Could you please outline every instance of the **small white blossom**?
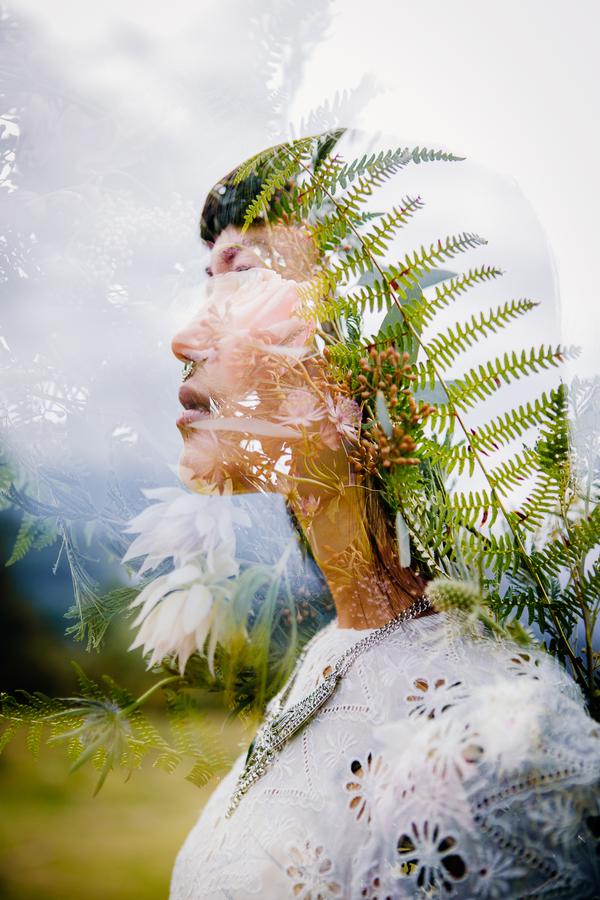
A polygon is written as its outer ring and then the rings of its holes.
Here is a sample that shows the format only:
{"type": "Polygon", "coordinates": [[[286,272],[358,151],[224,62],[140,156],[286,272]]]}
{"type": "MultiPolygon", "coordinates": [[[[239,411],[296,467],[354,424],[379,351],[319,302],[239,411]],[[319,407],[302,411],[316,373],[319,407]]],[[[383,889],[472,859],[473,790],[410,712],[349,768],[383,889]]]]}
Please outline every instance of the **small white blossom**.
{"type": "Polygon", "coordinates": [[[146,558],[140,570],[140,574],[153,570],[165,560],[172,557],[176,566],[181,565],[191,556],[203,551],[209,555],[220,542],[229,543],[234,540],[234,525],[247,527],[251,524],[248,514],[234,503],[231,495],[218,493],[204,494],[187,491],[179,487],[164,487],[144,490],[145,496],[158,502],[149,506],[127,524],[126,532],[139,534],[131,544],[123,558],[123,563],[142,556],[146,558]]]}
{"type": "Polygon", "coordinates": [[[529,762],[538,762],[542,755],[545,708],[539,698],[540,688],[535,680],[499,678],[472,691],[473,711],[472,716],[487,756],[495,759],[500,771],[508,771],[529,762]]]}
{"type": "Polygon", "coordinates": [[[223,543],[212,549],[210,557],[197,557],[167,574],[158,577],[143,589],[130,606],[142,608],[131,627],[140,626],[138,634],[129,651],[143,645],[143,654],[151,653],[148,668],[172,653],[177,655],[180,672],[183,674],[188,659],[196,650],[202,653],[208,636],[212,631],[208,655],[209,667],[214,676],[213,661],[216,640],[224,638],[228,620],[224,612],[235,588],[235,578],[239,572],[239,565],[233,554],[236,545],[223,543]]]}

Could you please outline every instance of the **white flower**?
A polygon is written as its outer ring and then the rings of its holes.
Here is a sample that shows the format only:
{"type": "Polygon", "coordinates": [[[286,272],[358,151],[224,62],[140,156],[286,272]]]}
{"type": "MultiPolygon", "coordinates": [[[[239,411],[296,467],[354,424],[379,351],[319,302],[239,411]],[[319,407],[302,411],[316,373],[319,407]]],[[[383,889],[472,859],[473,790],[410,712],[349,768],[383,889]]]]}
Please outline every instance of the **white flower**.
{"type": "Polygon", "coordinates": [[[187,491],[179,487],[165,487],[144,490],[145,496],[158,502],[149,506],[129,522],[125,532],[139,534],[132,542],[123,558],[123,562],[144,556],[145,560],[139,571],[140,575],[153,569],[172,556],[176,566],[181,565],[191,556],[203,551],[209,556],[219,542],[229,543],[234,540],[234,525],[250,526],[250,519],[246,512],[234,504],[231,495],[218,493],[204,494],[187,491]]]}
{"type": "Polygon", "coordinates": [[[156,579],[144,588],[130,606],[142,607],[131,627],[140,626],[138,634],[129,651],[143,645],[143,655],[152,652],[148,668],[170,654],[176,654],[182,675],[188,659],[196,650],[202,653],[207,637],[211,631],[208,655],[209,669],[214,676],[213,662],[216,639],[223,638],[227,625],[227,604],[233,593],[239,565],[233,554],[234,544],[230,542],[214,547],[209,558],[197,558],[156,579]]]}
{"type": "Polygon", "coordinates": [[[477,734],[471,730],[470,726],[452,711],[444,718],[422,719],[419,726],[407,731],[407,719],[382,724],[374,729],[374,736],[383,743],[385,755],[392,767],[391,786],[381,794],[378,805],[378,814],[384,822],[399,810],[411,815],[427,817],[432,821],[451,817],[459,821],[465,830],[473,831],[474,825],[464,782],[473,774],[481,752],[477,734]]]}
{"type": "Polygon", "coordinates": [[[543,738],[544,702],[540,695],[539,682],[522,679],[499,678],[474,690],[472,696],[472,720],[476,727],[487,758],[493,758],[501,773],[529,763],[534,763],[541,758],[543,738]]]}

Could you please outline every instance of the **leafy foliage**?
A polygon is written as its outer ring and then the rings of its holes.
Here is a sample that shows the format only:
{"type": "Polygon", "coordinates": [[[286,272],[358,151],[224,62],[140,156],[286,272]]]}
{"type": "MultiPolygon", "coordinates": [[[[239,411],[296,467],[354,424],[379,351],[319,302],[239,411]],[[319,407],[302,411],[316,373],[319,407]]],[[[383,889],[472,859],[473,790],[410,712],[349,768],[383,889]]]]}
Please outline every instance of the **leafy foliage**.
{"type": "MultiPolygon", "coordinates": [[[[598,442],[600,380],[559,385],[474,427],[469,417],[505,387],[577,357],[578,349],[552,345],[509,350],[452,378],[447,376],[458,357],[539,306],[528,298],[513,300],[435,331],[435,318],[473,289],[503,275],[494,265],[479,265],[461,273],[449,272],[442,266],[486,244],[484,237],[468,232],[442,237],[389,263],[385,258],[398,234],[424,206],[421,197],[406,197],[388,213],[365,208],[382,185],[408,165],[461,159],[444,151],[402,147],[345,162],[335,151],[341,130],[286,143],[254,156],[237,171],[237,182],[259,172],[262,186],[246,212],[245,229],[260,217],[308,226],[321,255],[320,267],[304,292],[307,317],[319,318],[329,374],[341,389],[361,400],[363,454],[356,457],[382,492],[391,516],[399,514],[408,525],[414,554],[435,580],[432,588],[441,605],[472,606],[491,629],[507,631],[516,640],[530,639],[520,620],[536,628],[547,649],[568,665],[588,698],[592,713],[600,720],[600,658],[593,641],[600,605],[600,561],[594,554],[600,542],[600,449],[598,442]],[[385,315],[377,334],[365,336],[361,317],[374,310],[385,315]],[[450,484],[451,477],[472,478],[476,472],[483,477],[484,487],[450,484]],[[513,496],[526,485],[526,498],[513,496]]],[[[51,740],[64,738],[77,766],[89,759],[100,769],[100,785],[112,767],[134,768],[152,751],[157,765],[171,770],[186,756],[193,760],[189,779],[203,785],[216,766],[226,765],[215,733],[204,723],[195,733],[190,723],[196,702],[189,690],[198,685],[220,692],[230,710],[246,715],[261,707],[289,674],[295,652],[311,632],[299,628],[288,641],[294,618],[285,619],[277,599],[287,574],[256,562],[240,582],[239,590],[258,599],[247,639],[215,650],[213,678],[203,657],[191,656],[183,680],[167,660],[160,668],[165,677],[146,694],[163,685],[173,739],[169,745],[139,710],[147,695],[135,701],[106,677],[103,687],[81,678],[82,697],[53,700],[42,695],[2,696],[5,742],[19,726],[27,726],[30,750],[37,752],[44,727],[51,728],[51,740]],[[284,654],[276,653],[278,630],[288,627],[284,654]]],[[[24,512],[10,562],[58,537],[73,574],[75,624],[68,631],[98,647],[109,623],[131,602],[131,589],[120,589],[100,599],[83,565],[71,530],[47,498],[32,498],[5,479],[4,498],[24,512]]],[[[85,498],[73,517],[85,519],[85,498]]]]}
{"type": "MultiPolygon", "coordinates": [[[[466,291],[503,273],[488,264],[445,278],[433,297],[425,296],[421,284],[447,261],[486,243],[485,238],[469,233],[447,236],[407,254],[394,264],[382,261],[396,233],[423,204],[408,197],[389,214],[376,214],[375,226],[364,207],[376,188],[407,163],[435,159],[456,160],[452,155],[403,148],[350,161],[331,156],[315,171],[305,164],[306,144],[296,152],[290,145],[288,158],[294,158],[304,181],[297,217],[308,218],[324,259],[308,301],[312,313],[330,323],[328,347],[330,363],[340,382],[359,378],[361,361],[372,347],[392,346],[412,361],[412,391],[427,392],[439,401],[418,441],[419,469],[395,466],[379,472],[391,511],[401,510],[421,558],[429,561],[432,572],[476,571],[498,621],[526,613],[529,623],[537,626],[551,651],[568,664],[596,710],[599,656],[593,651],[592,638],[600,603],[597,560],[586,566],[586,557],[600,541],[597,516],[599,451],[597,433],[587,460],[587,491],[581,491],[581,463],[572,445],[569,416],[579,431],[578,410],[586,393],[597,398],[598,384],[577,385],[577,401],[569,411],[569,391],[564,383],[474,429],[468,422],[468,414],[507,385],[577,357],[580,348],[548,345],[508,351],[449,380],[444,373],[473,346],[539,306],[530,299],[513,300],[424,338],[425,328],[434,322],[435,316],[466,291]],[[449,491],[445,483],[451,473],[474,475],[476,469],[485,476],[487,488],[449,491]],[[356,324],[365,310],[387,313],[378,333],[365,340],[356,324]],[[503,461],[492,461],[499,451],[534,427],[538,432],[534,446],[524,444],[503,461]],[[514,491],[530,481],[527,497],[510,508],[514,491]],[[576,631],[583,620],[586,647],[579,653],[576,631]],[[555,520],[555,533],[548,542],[543,533],[550,520],[555,520]],[[578,503],[584,507],[583,517],[574,514],[578,503]]],[[[371,426],[368,415],[362,422],[366,434],[371,426]]]]}
{"type": "Polygon", "coordinates": [[[49,745],[63,741],[73,772],[89,761],[99,772],[95,793],[99,791],[111,770],[122,768],[130,772],[141,767],[145,758],[152,758],[152,765],[172,772],[185,758],[192,760],[192,767],[186,778],[198,786],[203,786],[211,777],[230,766],[231,760],[222,745],[215,728],[202,719],[199,703],[186,692],[174,693],[167,687],[180,677],[168,677],[152,686],[143,697],[136,700],[107,675],[102,676],[104,685],[90,680],[75,662],[81,696],[65,698],[50,698],[39,692],[17,691],[18,696],[0,693],[0,707],[5,727],[0,738],[0,752],[20,728],[25,728],[28,750],[38,756],[44,732],[48,732],[46,740],[49,745]],[[141,704],[159,688],[163,688],[167,697],[168,719],[172,733],[172,743],[168,742],[141,710],[141,704]],[[193,735],[194,725],[200,733],[199,739],[193,735]]]}

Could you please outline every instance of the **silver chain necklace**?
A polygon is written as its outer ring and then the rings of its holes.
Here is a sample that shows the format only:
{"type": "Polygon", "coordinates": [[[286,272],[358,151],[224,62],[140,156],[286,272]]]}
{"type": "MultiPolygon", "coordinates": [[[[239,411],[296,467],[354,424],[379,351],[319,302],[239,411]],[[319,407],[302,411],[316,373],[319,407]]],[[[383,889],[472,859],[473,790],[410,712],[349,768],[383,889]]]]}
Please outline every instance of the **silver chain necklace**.
{"type": "Polygon", "coordinates": [[[305,697],[283,712],[283,706],[292,689],[307,652],[323,631],[318,632],[305,646],[299,656],[287,683],[271,702],[269,711],[249,747],[244,767],[237,780],[225,817],[229,818],[238,806],[243,796],[266,770],[289,739],[305,725],[334,692],[338,684],[361,653],[378,643],[397,630],[408,620],[414,618],[429,607],[429,602],[424,595],[397,617],[359,640],[342,653],[320,685],[305,697]]]}

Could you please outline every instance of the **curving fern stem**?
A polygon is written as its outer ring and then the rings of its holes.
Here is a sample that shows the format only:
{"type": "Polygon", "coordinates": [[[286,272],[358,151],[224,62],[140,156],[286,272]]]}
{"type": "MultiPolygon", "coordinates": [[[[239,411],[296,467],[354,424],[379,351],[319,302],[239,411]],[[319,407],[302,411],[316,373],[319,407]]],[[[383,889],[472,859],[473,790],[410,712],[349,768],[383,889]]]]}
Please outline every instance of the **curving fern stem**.
{"type": "MultiPolygon", "coordinates": [[[[579,560],[578,576],[573,572],[585,625],[587,663],[585,667],[572,647],[540,569],[526,547],[519,523],[529,515],[534,522],[535,500],[529,513],[515,514],[508,511],[502,498],[502,489],[535,469],[537,455],[530,450],[491,471],[483,459],[485,434],[480,439],[468,426],[460,410],[491,393],[490,384],[497,386],[504,380],[564,361],[567,351],[559,346],[520,354],[505,354],[503,363],[467,373],[465,378],[450,385],[443,376],[443,371],[457,354],[478,337],[537,306],[535,302],[527,300],[513,301],[463,327],[459,326],[427,344],[420,336],[421,327],[452,293],[457,293],[476,281],[502,274],[488,267],[472,273],[445,288],[431,305],[419,291],[415,297],[409,294],[418,284],[418,276],[430,271],[459,252],[488,242],[476,235],[465,234],[442,241],[407,258],[403,267],[383,267],[377,257],[385,251],[392,227],[405,224],[408,216],[396,212],[387,220],[388,228],[376,231],[366,238],[359,229],[358,202],[371,195],[373,181],[379,183],[416,156],[404,150],[391,151],[345,165],[337,164],[325,170],[330,178],[326,181],[310,166],[305,142],[299,153],[291,142],[285,149],[278,148],[279,155],[286,160],[282,171],[287,179],[294,170],[304,173],[311,186],[301,193],[297,217],[307,214],[308,202],[326,201],[336,214],[325,218],[325,246],[331,246],[340,235],[352,235],[356,248],[339,264],[333,263],[322,275],[318,290],[333,288],[344,277],[362,275],[369,271],[379,274],[374,290],[365,290],[349,304],[339,300],[332,304],[336,313],[356,314],[361,304],[381,307],[388,301],[403,327],[368,342],[368,346],[408,336],[413,346],[424,350],[426,361],[417,369],[420,385],[441,386],[447,398],[447,410],[442,407],[440,417],[452,431],[457,421],[466,439],[470,469],[476,463],[490,486],[490,493],[476,498],[475,509],[490,508],[494,519],[499,508],[512,535],[513,543],[492,540],[492,549],[500,550],[500,559],[513,556],[513,569],[524,568],[534,584],[536,597],[548,612],[559,641],[556,652],[570,661],[577,679],[590,697],[594,696],[594,671],[592,641],[593,622],[589,607],[581,592],[583,560],[579,560]],[[370,183],[363,177],[353,195],[340,201],[335,195],[337,185],[345,188],[348,182],[366,173],[374,175],[370,183]]],[[[537,420],[529,406],[513,414],[513,429],[526,418],[537,420]]],[[[451,155],[424,151],[418,153],[418,159],[459,159],[451,155]]],[[[437,446],[439,460],[447,461],[457,449],[446,451],[429,441],[429,448],[437,446]]],[[[247,213],[244,229],[248,227],[262,207],[260,203],[247,213]]],[[[540,409],[547,410],[548,399],[542,394],[542,401],[536,401],[535,414],[540,409]]],[[[551,474],[542,484],[542,488],[553,487],[551,474]]],[[[545,509],[539,487],[537,509],[545,509]]],[[[328,308],[328,296],[322,303],[322,310],[328,308]]],[[[577,348],[571,348],[571,354],[577,355],[577,348]]],[[[276,177],[274,185],[283,183],[276,177]]],[[[419,207],[413,202],[412,211],[419,207]]]]}

